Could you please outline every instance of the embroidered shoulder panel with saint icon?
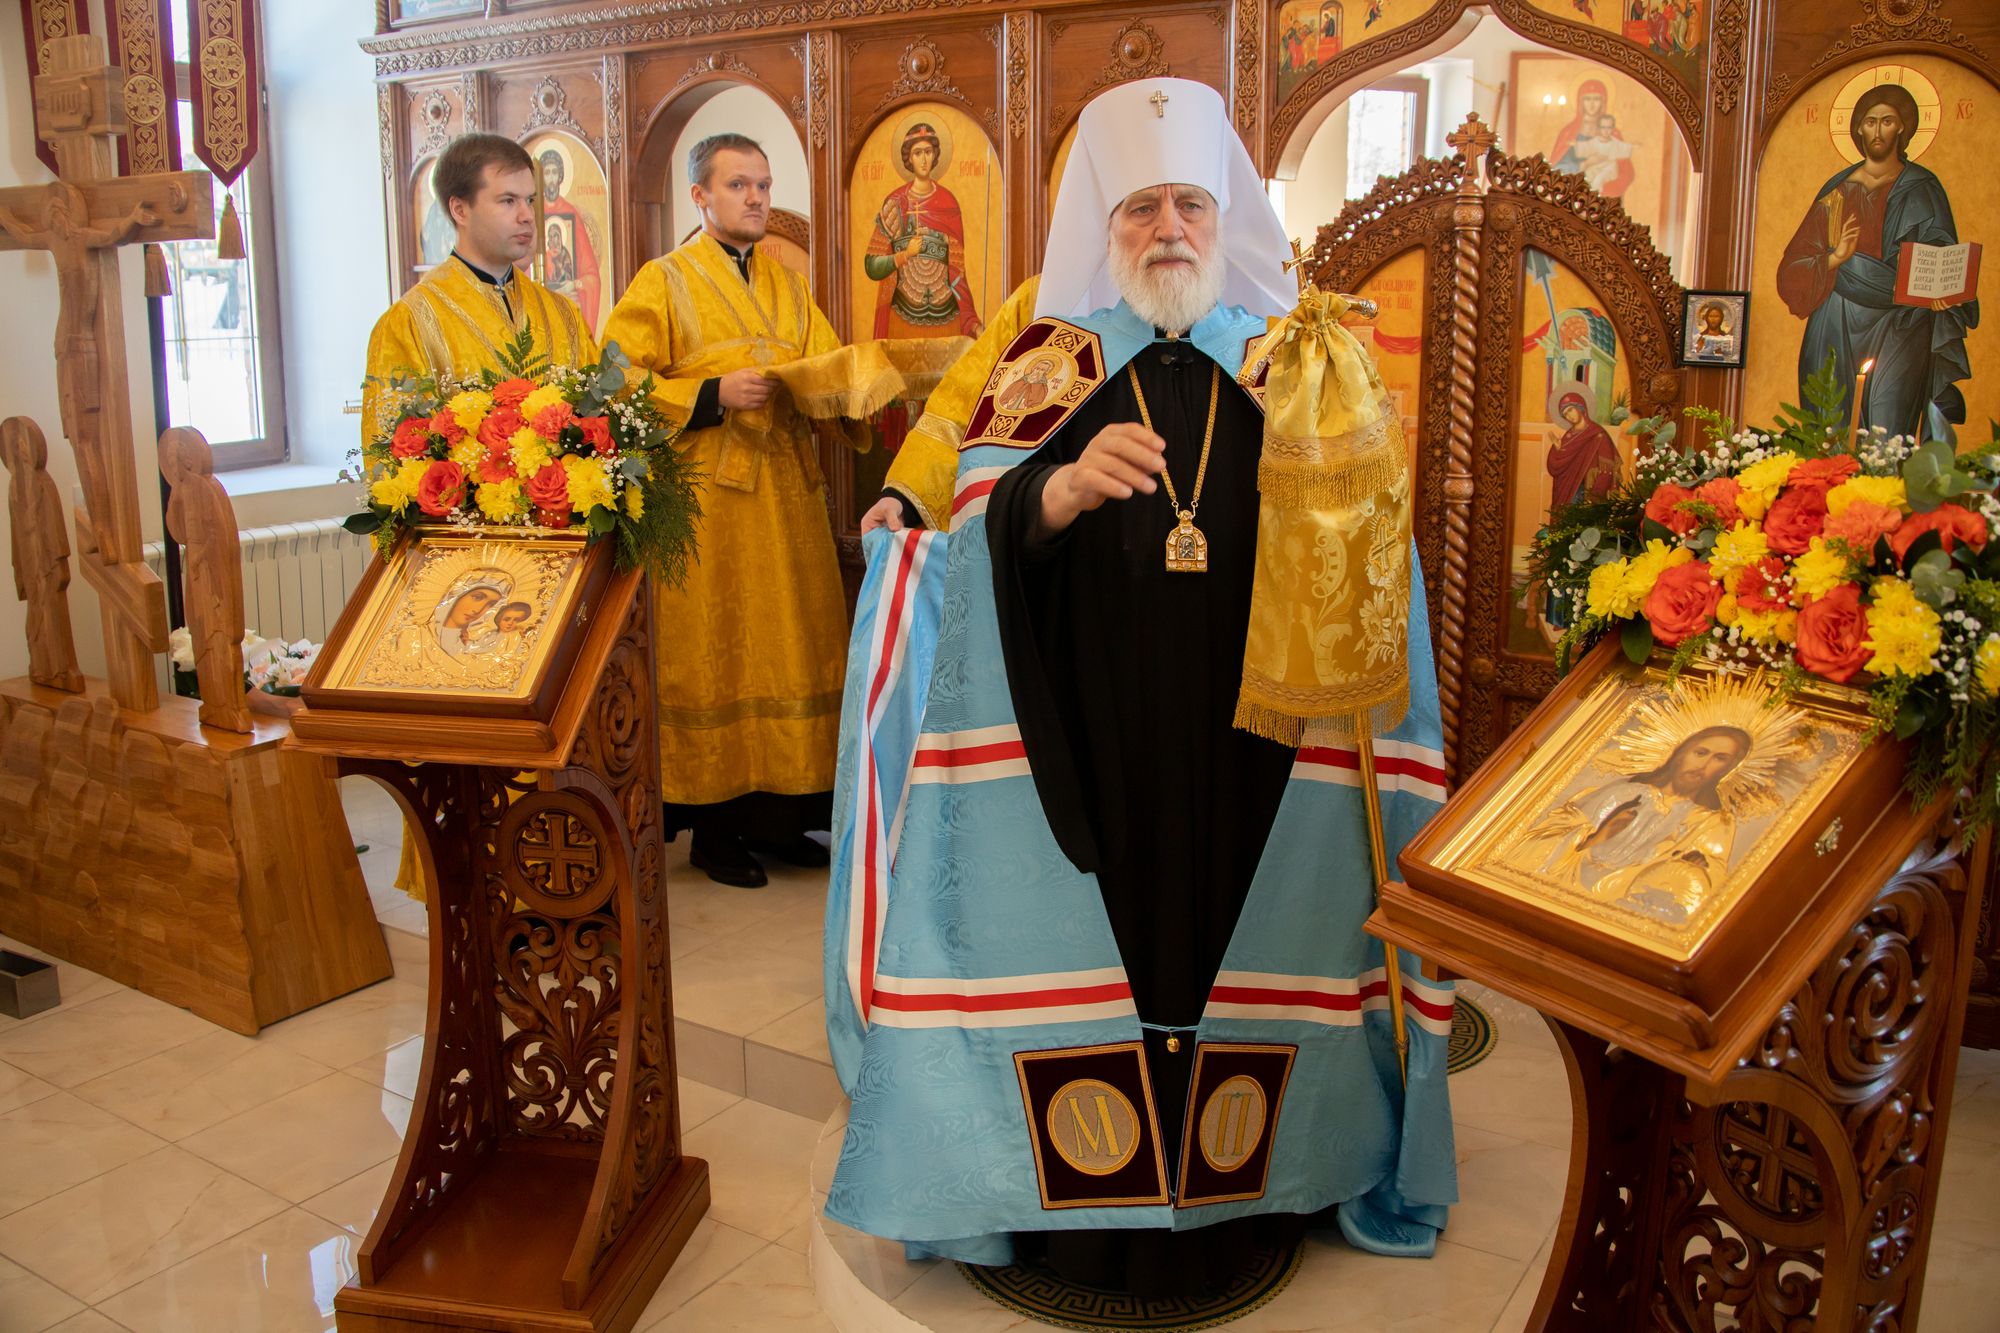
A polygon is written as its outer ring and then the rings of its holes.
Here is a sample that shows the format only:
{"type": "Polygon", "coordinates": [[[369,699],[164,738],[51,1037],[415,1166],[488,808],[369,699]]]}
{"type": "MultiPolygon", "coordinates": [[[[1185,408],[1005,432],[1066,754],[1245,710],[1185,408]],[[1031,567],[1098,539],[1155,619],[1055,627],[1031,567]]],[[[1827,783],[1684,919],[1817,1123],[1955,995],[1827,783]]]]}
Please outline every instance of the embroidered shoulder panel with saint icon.
{"type": "Polygon", "coordinates": [[[961,450],[989,444],[1032,451],[1044,443],[1106,379],[1102,341],[1096,333],[1060,319],[1045,317],[1028,324],[1010,344],[993,371],[966,428],[961,450]]]}

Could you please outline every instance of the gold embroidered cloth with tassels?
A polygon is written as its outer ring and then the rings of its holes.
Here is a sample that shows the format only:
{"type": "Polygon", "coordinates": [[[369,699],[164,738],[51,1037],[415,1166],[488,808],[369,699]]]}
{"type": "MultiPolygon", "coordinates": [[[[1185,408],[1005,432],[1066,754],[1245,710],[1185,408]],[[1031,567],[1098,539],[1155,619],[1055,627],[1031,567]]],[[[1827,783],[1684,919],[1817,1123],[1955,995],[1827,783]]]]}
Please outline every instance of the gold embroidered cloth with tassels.
{"type": "Polygon", "coordinates": [[[1246,355],[1242,377],[1247,384],[1267,357],[1265,437],[1259,466],[1260,505],[1250,621],[1235,726],[1288,745],[1331,743],[1384,732],[1400,722],[1408,707],[1408,621],[1411,593],[1411,497],[1405,441],[1371,357],[1338,321],[1349,310],[1349,299],[1306,286],[1295,309],[1246,355]]]}

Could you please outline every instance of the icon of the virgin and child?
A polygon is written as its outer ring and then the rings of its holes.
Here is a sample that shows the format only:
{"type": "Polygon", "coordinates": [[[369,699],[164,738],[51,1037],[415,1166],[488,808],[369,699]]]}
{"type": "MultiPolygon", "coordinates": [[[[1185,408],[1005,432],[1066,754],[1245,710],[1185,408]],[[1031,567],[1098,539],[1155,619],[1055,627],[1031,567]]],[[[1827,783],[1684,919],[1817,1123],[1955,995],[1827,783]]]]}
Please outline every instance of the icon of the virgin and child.
{"type": "Polygon", "coordinates": [[[528,601],[512,600],[513,578],[505,572],[487,567],[470,571],[453,582],[438,601],[430,618],[431,635],[437,647],[452,660],[498,653],[515,654],[524,646],[524,634],[534,620],[534,609],[528,601]]]}
{"type": "Polygon", "coordinates": [[[1799,796],[1807,776],[1806,759],[1818,750],[1809,718],[1794,705],[1769,705],[1766,689],[1720,679],[1707,686],[1638,703],[1624,728],[1607,737],[1596,753],[1499,857],[1508,866],[1554,888],[1673,928],[1690,925],[1730,890],[1733,873],[1776,815],[1799,796]]]}

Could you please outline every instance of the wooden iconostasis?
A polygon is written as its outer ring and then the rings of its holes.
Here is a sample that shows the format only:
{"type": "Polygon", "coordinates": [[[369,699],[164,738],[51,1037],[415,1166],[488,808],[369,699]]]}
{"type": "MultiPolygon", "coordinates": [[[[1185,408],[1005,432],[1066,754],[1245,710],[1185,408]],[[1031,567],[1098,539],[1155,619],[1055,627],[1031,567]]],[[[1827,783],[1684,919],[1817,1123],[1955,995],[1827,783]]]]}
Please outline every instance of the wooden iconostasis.
{"type": "MultiPolygon", "coordinates": [[[[375,55],[392,275],[399,291],[449,248],[449,230],[428,186],[437,152],[473,127],[517,137],[537,159],[545,188],[542,272],[598,325],[639,266],[693,231],[684,156],[697,137],[730,128],[764,141],[776,176],[771,246],[808,276],[822,308],[847,337],[972,332],[1041,261],[1054,192],[1082,104],[1114,83],[1172,74],[1217,87],[1293,234],[1313,238],[1320,279],[1378,299],[1370,341],[1408,429],[1419,481],[1420,528],[1453,774],[1472,770],[1554,682],[1552,646],[1562,627],[1524,568],[1527,548],[1550,506],[1633,460],[1632,420],[1702,404],[1746,423],[1768,423],[1829,350],[1854,360],[1834,251],[1849,221],[1827,203],[1832,185],[1862,154],[1852,123],[1862,98],[1889,99],[1916,127],[1905,148],[1922,218],[1932,243],[1981,242],[2000,209],[2000,179],[1977,158],[2000,128],[2000,5],[1981,0],[1189,0],[1151,5],[1074,0],[804,0],[797,4],[639,0],[613,5],[533,0],[380,0],[375,55]],[[908,320],[883,252],[907,237],[917,196],[970,299],[908,320]],[[1708,348],[1743,366],[1689,363],[1688,319],[1702,308],[1708,348]],[[1453,132],[1471,111],[1498,141],[1491,158],[1453,132]]],[[[1883,392],[1898,422],[1921,402],[1948,406],[1979,441],[2000,413],[2000,321],[1959,305],[1908,344],[1883,392]]],[[[860,456],[829,449],[830,502],[851,580],[859,573],[857,525],[889,463],[882,448],[860,456]]],[[[2000,921],[1982,933],[1970,1038],[2000,1044],[2000,921]]],[[[1881,260],[1881,218],[1855,247],[1881,260]]]]}

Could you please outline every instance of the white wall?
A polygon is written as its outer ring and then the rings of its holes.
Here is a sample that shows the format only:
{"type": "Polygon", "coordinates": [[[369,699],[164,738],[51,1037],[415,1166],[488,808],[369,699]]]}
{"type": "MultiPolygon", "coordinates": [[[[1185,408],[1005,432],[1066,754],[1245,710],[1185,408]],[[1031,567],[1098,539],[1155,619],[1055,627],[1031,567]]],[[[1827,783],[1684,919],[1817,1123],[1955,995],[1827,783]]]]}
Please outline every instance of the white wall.
{"type": "Polygon", "coordinates": [[[672,178],[668,184],[668,197],[673,200],[673,237],[676,242],[701,223],[689,195],[686,167],[688,151],[704,137],[724,131],[745,134],[761,143],[771,163],[773,176],[772,205],[809,217],[811,210],[811,183],[807,161],[795,127],[780,107],[761,90],[750,86],[735,86],[724,89],[696,111],[672,149],[672,178]]]}
{"type": "MultiPolygon", "coordinates": [[[[373,62],[357,45],[375,29],[372,5],[266,0],[262,13],[270,106],[264,148],[272,171],[278,250],[288,437],[292,461],[317,469],[337,468],[359,437],[359,416],[344,414],[346,403],[359,400],[368,332],[390,302],[373,62]]],[[[259,517],[246,495],[237,501],[243,526],[279,520],[259,517]]]]}
{"type": "MultiPolygon", "coordinates": [[[[73,453],[63,436],[54,378],[53,340],[59,296],[53,263],[45,253],[0,252],[0,303],[8,317],[0,320],[0,417],[22,415],[33,418],[49,440],[49,470],[66,500],[80,499],[73,453]]],[[[160,536],[156,438],[143,290],[143,263],[137,247],[121,248],[121,290],[126,322],[126,353],[130,374],[130,397],[143,532],[148,541],[160,536]]],[[[0,6],[0,187],[46,183],[54,177],[34,155],[34,117],[20,6],[0,6]]],[[[102,675],[104,662],[98,600],[71,560],[70,605],[80,659],[85,671],[102,675]]],[[[0,677],[22,676],[27,670],[24,605],[14,598],[11,574],[0,576],[0,677]]],[[[7,547],[8,512],[0,505],[0,548],[7,547]]]]}

